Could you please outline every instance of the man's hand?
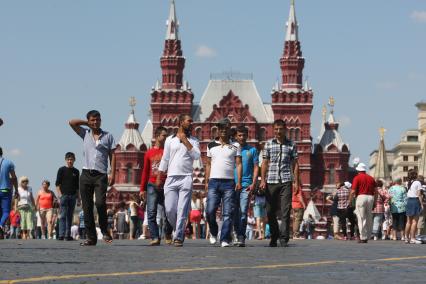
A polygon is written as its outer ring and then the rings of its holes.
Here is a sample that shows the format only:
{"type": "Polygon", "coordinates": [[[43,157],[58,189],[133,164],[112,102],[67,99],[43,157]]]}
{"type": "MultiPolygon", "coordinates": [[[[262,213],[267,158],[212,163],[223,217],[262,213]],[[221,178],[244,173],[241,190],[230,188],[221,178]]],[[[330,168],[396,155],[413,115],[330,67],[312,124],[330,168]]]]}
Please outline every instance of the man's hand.
{"type": "Polygon", "coordinates": [[[249,185],[246,189],[246,191],[250,192],[254,192],[253,191],[255,188],[255,184],[253,184],[249,185]]]}
{"type": "Polygon", "coordinates": [[[235,187],[236,192],[237,191],[241,191],[242,190],[242,186],[241,183],[237,183],[235,187]]]}
{"type": "Polygon", "coordinates": [[[262,180],[260,183],[259,188],[260,190],[264,191],[266,188],[267,187],[265,181],[262,180]]]}
{"type": "Polygon", "coordinates": [[[181,140],[181,142],[185,143],[184,142],[188,141],[187,137],[186,137],[185,133],[181,132],[179,132],[175,135],[181,140]]]}
{"type": "Polygon", "coordinates": [[[109,186],[113,186],[115,183],[115,174],[110,174],[112,175],[108,176],[108,182],[109,186]]]}
{"type": "Polygon", "coordinates": [[[147,192],[145,191],[141,191],[139,194],[140,199],[146,202],[147,194],[147,192]]]}

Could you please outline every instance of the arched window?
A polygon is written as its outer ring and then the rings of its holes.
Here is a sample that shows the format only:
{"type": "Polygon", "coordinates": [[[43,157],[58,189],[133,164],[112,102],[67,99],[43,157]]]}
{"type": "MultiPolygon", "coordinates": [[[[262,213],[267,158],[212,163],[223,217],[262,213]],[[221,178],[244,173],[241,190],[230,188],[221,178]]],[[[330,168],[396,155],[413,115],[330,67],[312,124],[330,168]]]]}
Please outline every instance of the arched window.
{"type": "Polygon", "coordinates": [[[131,164],[127,164],[126,169],[126,183],[132,183],[133,171],[132,166],[131,164]]]}
{"type": "Polygon", "coordinates": [[[201,140],[202,136],[202,129],[201,127],[197,127],[195,131],[195,135],[198,140],[201,140]]]}
{"type": "Polygon", "coordinates": [[[300,128],[296,128],[295,131],[295,141],[300,141],[301,137],[300,136],[300,128]]]}
{"type": "Polygon", "coordinates": [[[295,129],[293,128],[291,128],[289,132],[289,136],[290,140],[293,140],[294,142],[295,138],[295,129]]]}
{"type": "Polygon", "coordinates": [[[215,126],[211,128],[211,139],[216,139],[218,136],[218,128],[215,126]]]}
{"type": "Polygon", "coordinates": [[[329,167],[329,171],[328,184],[333,184],[334,186],[335,182],[335,169],[334,165],[330,165],[329,167]]]}
{"type": "Polygon", "coordinates": [[[259,136],[259,141],[265,141],[266,139],[266,129],[262,127],[261,129],[260,127],[259,136]]]}

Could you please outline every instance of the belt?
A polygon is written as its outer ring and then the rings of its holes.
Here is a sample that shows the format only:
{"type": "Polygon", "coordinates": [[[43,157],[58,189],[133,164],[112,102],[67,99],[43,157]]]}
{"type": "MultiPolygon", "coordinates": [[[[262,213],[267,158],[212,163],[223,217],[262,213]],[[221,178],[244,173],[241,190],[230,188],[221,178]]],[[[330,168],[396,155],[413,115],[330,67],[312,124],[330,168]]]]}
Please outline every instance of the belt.
{"type": "Polygon", "coordinates": [[[86,173],[92,176],[104,175],[104,173],[102,173],[96,170],[85,169],[81,170],[85,173],[86,173]]]}

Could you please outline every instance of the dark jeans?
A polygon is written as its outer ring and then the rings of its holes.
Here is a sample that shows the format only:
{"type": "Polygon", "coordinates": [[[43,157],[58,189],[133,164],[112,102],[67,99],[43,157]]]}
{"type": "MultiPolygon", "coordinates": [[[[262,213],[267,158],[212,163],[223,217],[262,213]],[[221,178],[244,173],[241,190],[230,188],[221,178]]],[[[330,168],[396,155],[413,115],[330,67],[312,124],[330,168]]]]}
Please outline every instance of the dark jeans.
{"type": "MultiPolygon", "coordinates": [[[[147,206],[148,224],[150,232],[151,238],[153,240],[160,239],[160,235],[159,228],[157,222],[157,210],[159,203],[164,209],[164,191],[161,187],[160,189],[151,184],[147,184],[147,206]]],[[[165,222],[164,226],[165,234],[171,235],[173,230],[172,226],[168,223],[167,217],[165,217],[165,222]]]]}
{"type": "Polygon", "coordinates": [[[355,216],[353,213],[353,211],[348,208],[346,209],[338,209],[337,211],[337,215],[339,218],[339,223],[340,225],[344,236],[348,236],[347,233],[347,223],[346,219],[348,219],[350,223],[350,237],[354,237],[355,231],[355,225],[357,221],[355,216]]]}
{"type": "Polygon", "coordinates": [[[250,192],[247,191],[247,186],[240,191],[236,191],[235,194],[235,198],[234,221],[234,229],[237,235],[238,241],[242,241],[246,239],[247,217],[249,201],[249,196],[250,192]]]}
{"type": "Polygon", "coordinates": [[[82,201],[82,206],[84,214],[84,220],[87,237],[90,241],[97,242],[97,237],[96,228],[93,210],[93,206],[96,206],[98,214],[98,220],[101,231],[103,235],[107,235],[107,216],[106,195],[108,184],[108,178],[106,174],[98,173],[90,173],[90,171],[83,169],[80,179],[80,194],[82,201]],[[95,196],[95,205],[94,203],[94,194],[95,196]]]}
{"type": "Polygon", "coordinates": [[[271,235],[271,241],[275,243],[278,239],[282,239],[288,243],[290,236],[290,219],[292,196],[292,182],[286,182],[284,183],[272,184],[268,184],[265,194],[266,199],[267,203],[266,207],[268,219],[271,235]],[[277,219],[277,212],[280,211],[281,216],[281,226],[279,227],[277,219]]]}
{"type": "Polygon", "coordinates": [[[218,225],[216,219],[216,213],[219,206],[222,201],[222,217],[223,223],[221,231],[220,242],[224,241],[231,242],[231,236],[234,207],[235,189],[235,183],[233,179],[213,179],[215,178],[209,180],[208,188],[207,205],[206,215],[210,230],[212,236],[217,237],[218,233],[218,225]]]}
{"type": "Polygon", "coordinates": [[[86,239],[86,233],[85,228],[79,228],[79,238],[82,239],[86,239]]]}
{"type": "Polygon", "coordinates": [[[73,215],[76,203],[76,195],[62,195],[60,199],[60,206],[59,227],[59,237],[67,237],[67,238],[71,236],[71,228],[73,219],[73,215]]]}
{"type": "Polygon", "coordinates": [[[0,189],[0,226],[3,227],[4,227],[6,221],[9,217],[11,207],[12,195],[12,190],[6,189],[0,189]]]}

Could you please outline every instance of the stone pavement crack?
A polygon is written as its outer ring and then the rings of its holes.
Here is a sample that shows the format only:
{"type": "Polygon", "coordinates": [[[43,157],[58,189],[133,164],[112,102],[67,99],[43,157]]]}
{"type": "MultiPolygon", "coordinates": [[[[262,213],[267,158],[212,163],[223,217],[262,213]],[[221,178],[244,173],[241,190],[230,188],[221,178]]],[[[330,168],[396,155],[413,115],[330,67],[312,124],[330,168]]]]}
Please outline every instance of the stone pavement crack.
{"type": "Polygon", "coordinates": [[[269,269],[290,268],[294,268],[310,266],[332,265],[339,264],[352,264],[363,263],[386,262],[393,262],[411,260],[426,259],[426,256],[413,256],[409,257],[387,258],[378,259],[344,260],[334,260],[314,262],[308,262],[285,264],[275,264],[251,266],[239,266],[217,267],[195,267],[171,269],[151,270],[131,272],[100,273],[94,274],[85,274],[63,275],[47,276],[27,278],[8,280],[0,280],[0,284],[26,283],[46,281],[57,280],[67,280],[87,278],[103,278],[112,277],[135,276],[159,274],[168,274],[190,272],[224,270],[236,270],[259,269],[269,269]]]}

